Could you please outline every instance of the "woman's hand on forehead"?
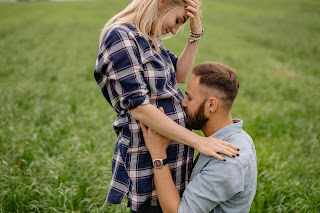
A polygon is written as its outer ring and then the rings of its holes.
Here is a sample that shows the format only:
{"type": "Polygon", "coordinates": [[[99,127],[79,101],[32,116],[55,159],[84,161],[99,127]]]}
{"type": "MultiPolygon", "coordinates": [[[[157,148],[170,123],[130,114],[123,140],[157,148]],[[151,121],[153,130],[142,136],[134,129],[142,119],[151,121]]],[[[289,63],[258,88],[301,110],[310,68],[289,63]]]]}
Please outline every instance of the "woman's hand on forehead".
{"type": "Polygon", "coordinates": [[[200,3],[200,1],[198,0],[185,0],[185,1],[187,4],[187,6],[191,6],[196,8],[199,7],[200,3]]]}
{"type": "Polygon", "coordinates": [[[200,18],[200,9],[199,11],[200,1],[198,0],[185,0],[186,4],[185,8],[187,16],[189,16],[190,20],[190,29],[192,33],[194,33],[198,34],[202,33],[202,26],[200,18]]]}

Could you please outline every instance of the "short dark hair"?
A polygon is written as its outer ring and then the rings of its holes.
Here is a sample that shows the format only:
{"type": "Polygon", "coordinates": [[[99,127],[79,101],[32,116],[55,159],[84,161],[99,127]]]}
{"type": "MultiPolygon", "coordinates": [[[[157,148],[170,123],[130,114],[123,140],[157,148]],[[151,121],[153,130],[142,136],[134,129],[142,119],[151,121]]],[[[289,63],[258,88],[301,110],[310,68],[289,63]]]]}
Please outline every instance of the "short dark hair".
{"type": "MultiPolygon", "coordinates": [[[[200,77],[199,81],[199,85],[219,92],[219,98],[223,101],[223,105],[228,109],[231,109],[233,103],[237,95],[239,87],[239,84],[236,73],[233,69],[223,64],[215,62],[207,62],[196,65],[193,70],[193,74],[200,77]]],[[[210,95],[210,89],[207,95],[210,95]]]]}

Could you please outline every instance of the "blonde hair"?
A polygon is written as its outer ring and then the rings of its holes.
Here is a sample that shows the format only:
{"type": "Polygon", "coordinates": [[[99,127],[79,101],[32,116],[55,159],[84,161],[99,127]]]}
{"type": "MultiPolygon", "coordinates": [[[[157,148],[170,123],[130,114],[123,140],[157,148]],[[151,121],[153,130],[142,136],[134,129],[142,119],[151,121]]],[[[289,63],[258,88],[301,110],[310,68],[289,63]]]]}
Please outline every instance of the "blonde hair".
{"type": "Polygon", "coordinates": [[[99,44],[101,45],[102,41],[107,30],[116,25],[122,24],[126,24],[130,23],[134,25],[145,38],[153,43],[159,52],[159,39],[161,36],[161,28],[164,17],[171,11],[176,8],[180,6],[184,6],[185,4],[184,0],[132,0],[132,2],[122,11],[110,19],[105,25],[100,35],[99,44]],[[152,24],[154,28],[154,33],[151,33],[152,24]]]}

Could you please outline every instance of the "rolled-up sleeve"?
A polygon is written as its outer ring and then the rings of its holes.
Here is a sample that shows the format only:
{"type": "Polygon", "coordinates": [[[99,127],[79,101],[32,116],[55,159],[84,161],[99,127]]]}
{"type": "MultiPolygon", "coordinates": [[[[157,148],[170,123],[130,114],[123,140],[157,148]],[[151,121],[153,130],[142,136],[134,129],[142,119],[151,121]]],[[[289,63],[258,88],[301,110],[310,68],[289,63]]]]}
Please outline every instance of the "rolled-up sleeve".
{"type": "Polygon", "coordinates": [[[123,29],[112,29],[112,30],[104,40],[99,53],[96,66],[96,72],[103,76],[98,83],[104,95],[111,104],[113,108],[120,110],[130,110],[135,108],[140,105],[150,103],[148,92],[147,85],[144,79],[143,69],[141,65],[141,59],[139,55],[139,51],[133,35],[123,29]]]}
{"type": "Polygon", "coordinates": [[[233,160],[229,160],[229,162],[221,162],[215,159],[205,166],[201,172],[195,176],[186,188],[181,199],[179,206],[178,213],[200,213],[209,212],[216,207],[220,203],[228,200],[238,193],[244,190],[244,179],[245,173],[243,168],[240,164],[233,160]]]}

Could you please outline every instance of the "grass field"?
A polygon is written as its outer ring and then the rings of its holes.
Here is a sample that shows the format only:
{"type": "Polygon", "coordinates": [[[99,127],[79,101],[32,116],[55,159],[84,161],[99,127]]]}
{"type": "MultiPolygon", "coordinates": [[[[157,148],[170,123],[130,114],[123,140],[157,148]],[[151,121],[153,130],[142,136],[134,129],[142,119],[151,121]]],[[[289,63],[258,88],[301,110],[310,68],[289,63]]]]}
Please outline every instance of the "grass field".
{"type": "MultiPolygon", "coordinates": [[[[0,186],[0,212],[129,212],[125,205],[103,205],[110,180],[111,160],[115,138],[111,125],[117,115],[104,99],[93,77],[93,72],[98,46],[99,31],[109,18],[128,4],[129,0],[115,1],[98,1],[68,2],[25,2],[0,4],[0,186]]],[[[320,2],[316,0],[273,0],[265,1],[243,0],[203,0],[203,23],[205,35],[201,42],[196,63],[207,61],[219,61],[236,69],[240,80],[240,92],[233,108],[233,117],[244,120],[244,129],[254,138],[258,159],[258,186],[256,195],[250,212],[320,212],[320,113],[320,2]]],[[[189,30],[187,26],[184,31],[169,40],[165,41],[165,46],[175,53],[180,54],[187,40],[189,30]]],[[[181,90],[185,90],[187,84],[180,84],[181,90]]]]}

